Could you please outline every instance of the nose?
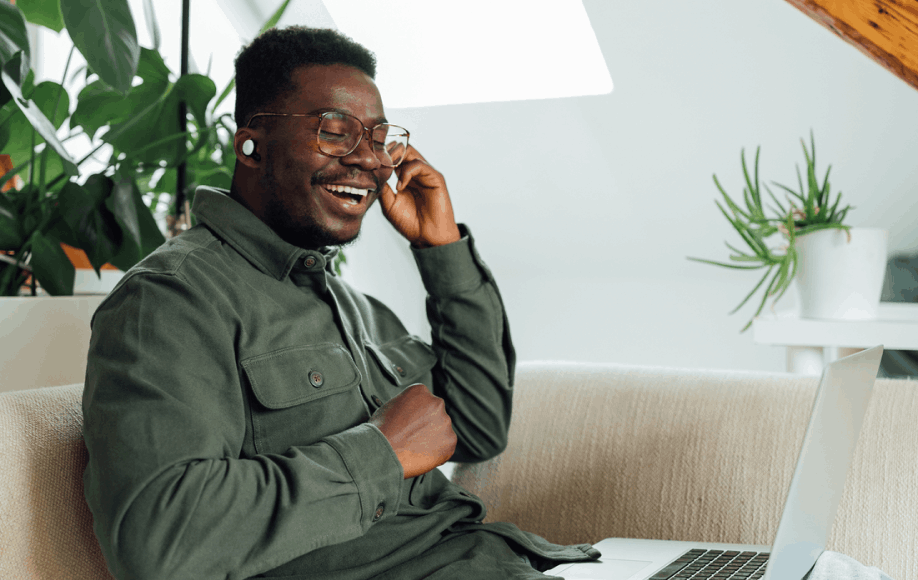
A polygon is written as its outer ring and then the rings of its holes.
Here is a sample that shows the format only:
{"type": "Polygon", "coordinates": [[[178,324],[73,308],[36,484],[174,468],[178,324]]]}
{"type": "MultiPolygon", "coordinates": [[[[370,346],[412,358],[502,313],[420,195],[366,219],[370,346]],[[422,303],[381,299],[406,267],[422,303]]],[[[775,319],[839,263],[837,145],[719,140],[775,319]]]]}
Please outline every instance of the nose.
{"type": "Polygon", "coordinates": [[[349,154],[341,158],[341,162],[348,165],[355,165],[367,171],[374,171],[382,167],[381,163],[372,149],[372,137],[369,129],[364,127],[359,141],[356,148],[349,154]]]}

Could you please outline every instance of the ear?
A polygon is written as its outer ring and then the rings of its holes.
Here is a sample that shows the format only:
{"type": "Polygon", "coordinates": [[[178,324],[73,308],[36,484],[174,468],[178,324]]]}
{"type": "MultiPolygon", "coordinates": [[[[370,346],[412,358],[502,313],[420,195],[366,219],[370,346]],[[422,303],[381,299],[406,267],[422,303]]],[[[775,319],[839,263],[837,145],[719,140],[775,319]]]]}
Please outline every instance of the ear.
{"type": "Polygon", "coordinates": [[[260,130],[251,128],[242,128],[237,130],[234,136],[234,149],[236,157],[239,162],[247,167],[254,169],[261,166],[260,156],[252,156],[244,154],[242,146],[246,141],[251,140],[255,145],[255,152],[258,153],[259,149],[259,144],[262,136],[260,130]]]}

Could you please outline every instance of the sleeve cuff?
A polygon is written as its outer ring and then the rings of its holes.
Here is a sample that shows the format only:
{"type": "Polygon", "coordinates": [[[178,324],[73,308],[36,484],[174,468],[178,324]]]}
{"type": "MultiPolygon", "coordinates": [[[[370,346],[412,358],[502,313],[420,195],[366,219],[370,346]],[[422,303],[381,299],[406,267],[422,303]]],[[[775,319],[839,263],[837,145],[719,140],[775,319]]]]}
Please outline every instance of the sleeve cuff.
{"type": "Polygon", "coordinates": [[[364,423],[346,431],[328,437],[324,440],[337,451],[344,462],[357,488],[361,509],[361,527],[365,530],[382,520],[397,514],[400,507],[401,490],[404,474],[400,462],[388,441],[378,428],[369,423],[364,423]]]}
{"type": "Polygon", "coordinates": [[[432,296],[446,297],[475,289],[483,282],[491,280],[490,273],[475,249],[474,240],[468,227],[463,224],[458,224],[461,236],[459,241],[441,246],[426,248],[411,248],[415,260],[426,291],[432,296]]]}

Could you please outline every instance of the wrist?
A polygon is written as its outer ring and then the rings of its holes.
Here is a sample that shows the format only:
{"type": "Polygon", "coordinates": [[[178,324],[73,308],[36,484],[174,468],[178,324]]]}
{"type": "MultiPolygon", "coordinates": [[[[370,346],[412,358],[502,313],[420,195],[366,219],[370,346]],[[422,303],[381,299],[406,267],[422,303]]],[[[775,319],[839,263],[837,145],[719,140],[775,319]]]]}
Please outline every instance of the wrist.
{"type": "Polygon", "coordinates": [[[457,225],[454,223],[443,232],[437,232],[438,235],[434,237],[420,239],[412,242],[412,246],[419,249],[441,246],[457,242],[461,239],[461,235],[457,225]]]}

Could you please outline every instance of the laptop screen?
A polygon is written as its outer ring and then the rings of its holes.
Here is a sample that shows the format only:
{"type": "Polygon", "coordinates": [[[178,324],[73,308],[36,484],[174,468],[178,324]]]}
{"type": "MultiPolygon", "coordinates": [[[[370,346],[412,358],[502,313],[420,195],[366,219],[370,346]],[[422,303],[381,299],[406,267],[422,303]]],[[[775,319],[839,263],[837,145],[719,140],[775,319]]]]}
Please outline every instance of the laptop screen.
{"type": "Polygon", "coordinates": [[[809,424],[803,439],[797,463],[766,571],[764,580],[803,578],[812,567],[823,551],[830,534],[876,377],[883,347],[877,346],[830,363],[824,370],[815,399],[809,424]]]}

